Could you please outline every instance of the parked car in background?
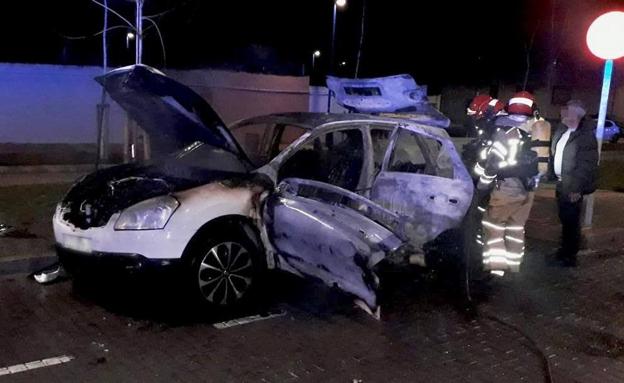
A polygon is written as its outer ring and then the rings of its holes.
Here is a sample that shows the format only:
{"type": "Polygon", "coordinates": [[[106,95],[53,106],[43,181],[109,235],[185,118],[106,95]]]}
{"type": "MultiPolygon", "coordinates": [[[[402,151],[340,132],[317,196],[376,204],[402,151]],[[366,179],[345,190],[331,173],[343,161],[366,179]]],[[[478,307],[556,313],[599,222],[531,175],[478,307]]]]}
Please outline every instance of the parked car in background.
{"type": "MultiPolygon", "coordinates": [[[[622,127],[624,124],[615,121],[615,120],[607,118],[605,120],[603,142],[617,143],[622,136],[623,132],[622,127]]],[[[586,118],[590,120],[586,123],[590,123],[593,125],[594,131],[597,127],[597,115],[592,115],[586,118]]],[[[553,132],[559,125],[561,121],[560,119],[549,119],[548,121],[550,122],[553,128],[553,132]]]]}
{"type": "MultiPolygon", "coordinates": [[[[603,142],[617,143],[622,135],[622,124],[617,124],[614,120],[606,119],[604,125],[604,131],[603,142]]],[[[597,126],[597,119],[593,119],[594,126],[597,126]]]]}
{"type": "Polygon", "coordinates": [[[446,131],[412,121],[358,114],[289,113],[256,117],[237,122],[229,130],[202,97],[153,68],[140,65],[117,69],[97,79],[107,91],[149,135],[155,152],[164,154],[160,159],[117,166],[91,173],[74,185],[57,207],[53,224],[60,261],[71,272],[101,271],[106,267],[128,270],[178,265],[191,292],[204,304],[223,307],[238,304],[248,298],[266,269],[278,269],[325,282],[355,296],[372,313],[379,313],[377,268],[381,263],[434,265],[441,261],[462,265],[474,245],[474,225],[465,224],[473,209],[473,183],[446,131]]]}

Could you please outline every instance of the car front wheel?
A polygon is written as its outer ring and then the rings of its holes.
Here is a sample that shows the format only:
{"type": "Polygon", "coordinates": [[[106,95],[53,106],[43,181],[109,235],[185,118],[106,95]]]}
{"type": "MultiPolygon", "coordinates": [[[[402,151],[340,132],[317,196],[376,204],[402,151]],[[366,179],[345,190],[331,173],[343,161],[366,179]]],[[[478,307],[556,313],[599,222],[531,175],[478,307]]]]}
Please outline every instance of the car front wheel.
{"type": "Polygon", "coordinates": [[[190,275],[192,282],[192,287],[195,294],[203,304],[214,307],[225,308],[237,306],[250,298],[259,283],[260,276],[263,271],[260,252],[252,242],[243,236],[235,235],[230,235],[217,239],[208,239],[196,248],[193,255],[190,275]]]}

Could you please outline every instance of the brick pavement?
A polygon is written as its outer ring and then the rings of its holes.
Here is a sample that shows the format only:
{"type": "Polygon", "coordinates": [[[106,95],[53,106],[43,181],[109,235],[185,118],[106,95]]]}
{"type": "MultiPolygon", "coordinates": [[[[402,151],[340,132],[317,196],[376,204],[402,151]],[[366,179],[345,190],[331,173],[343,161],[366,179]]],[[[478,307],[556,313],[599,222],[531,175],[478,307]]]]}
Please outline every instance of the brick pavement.
{"type": "Polygon", "coordinates": [[[272,287],[275,296],[263,305],[288,310],[285,316],[220,330],[214,328],[210,322],[229,318],[209,317],[195,312],[164,287],[165,280],[141,285],[117,280],[108,282],[105,293],[75,285],[69,281],[41,287],[20,274],[0,277],[0,367],[63,355],[75,356],[74,360],[64,364],[0,377],[0,383],[8,382],[189,381],[216,382],[241,381],[274,382],[414,382],[418,381],[489,382],[543,382],[542,358],[527,339],[508,325],[516,326],[534,340],[550,362],[555,382],[624,382],[624,259],[621,252],[590,253],[581,259],[581,266],[575,270],[544,267],[540,256],[549,248],[534,246],[529,252],[526,274],[519,278],[493,282],[487,300],[480,304],[477,319],[470,319],[452,305],[444,289],[421,278],[416,281],[397,280],[379,323],[351,306],[345,296],[317,285],[282,277],[272,287]]]}

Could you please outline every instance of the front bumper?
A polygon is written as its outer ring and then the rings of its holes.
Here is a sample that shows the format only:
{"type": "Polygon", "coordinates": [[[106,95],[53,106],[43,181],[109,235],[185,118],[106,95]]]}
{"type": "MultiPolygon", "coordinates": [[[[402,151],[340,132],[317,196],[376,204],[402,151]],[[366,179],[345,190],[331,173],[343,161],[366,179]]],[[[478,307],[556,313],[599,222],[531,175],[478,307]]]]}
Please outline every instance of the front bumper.
{"type": "Polygon", "coordinates": [[[132,273],[150,271],[159,271],[167,269],[175,269],[179,267],[181,263],[181,259],[151,259],[139,254],[114,253],[102,252],[82,252],[65,248],[57,244],[56,249],[59,261],[68,272],[74,274],[119,273],[132,273]]]}
{"type": "Polygon", "coordinates": [[[139,254],[147,258],[155,260],[168,260],[174,258],[181,258],[187,244],[194,233],[193,229],[172,220],[164,230],[114,230],[114,225],[119,213],[115,213],[105,226],[85,229],[80,229],[60,219],[58,212],[53,218],[53,227],[56,244],[65,249],[80,253],[93,254],[119,254],[128,255],[139,254]]]}

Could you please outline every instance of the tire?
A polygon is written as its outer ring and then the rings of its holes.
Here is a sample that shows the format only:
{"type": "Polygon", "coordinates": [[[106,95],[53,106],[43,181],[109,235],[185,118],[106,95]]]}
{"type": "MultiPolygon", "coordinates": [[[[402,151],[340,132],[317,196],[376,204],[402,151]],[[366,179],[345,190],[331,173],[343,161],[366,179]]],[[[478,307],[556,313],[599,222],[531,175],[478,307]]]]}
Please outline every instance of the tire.
{"type": "Polygon", "coordinates": [[[251,296],[256,295],[263,275],[266,269],[261,250],[245,234],[239,233],[240,230],[230,230],[198,241],[190,252],[190,263],[187,277],[191,292],[195,299],[202,306],[213,309],[227,309],[241,306],[250,301],[251,296]]]}
{"type": "Polygon", "coordinates": [[[484,270],[483,263],[482,248],[477,242],[477,235],[482,234],[481,215],[477,208],[478,205],[477,198],[474,198],[470,208],[467,213],[462,226],[461,249],[458,259],[459,263],[458,271],[459,273],[460,295],[463,301],[468,305],[474,305],[479,301],[492,276],[484,270]]]}
{"type": "Polygon", "coordinates": [[[478,301],[475,296],[476,290],[480,294],[482,289],[475,288],[475,284],[480,285],[482,279],[488,276],[483,272],[482,249],[476,242],[481,225],[481,215],[478,209],[477,198],[476,194],[459,228],[450,230],[441,234],[435,241],[427,243],[423,248],[426,255],[426,262],[432,272],[433,280],[449,293],[452,300],[461,310],[471,311],[478,301]]]}
{"type": "Polygon", "coordinates": [[[617,134],[613,136],[609,141],[613,144],[617,144],[617,142],[618,142],[620,138],[620,134],[617,134]]]}

